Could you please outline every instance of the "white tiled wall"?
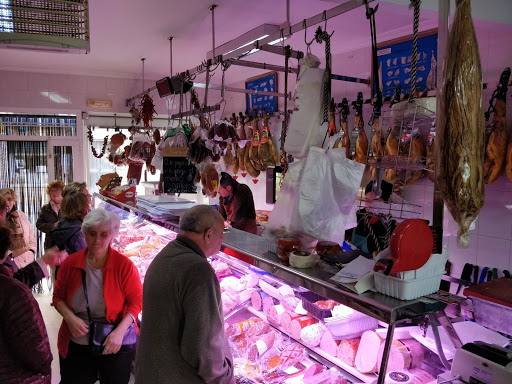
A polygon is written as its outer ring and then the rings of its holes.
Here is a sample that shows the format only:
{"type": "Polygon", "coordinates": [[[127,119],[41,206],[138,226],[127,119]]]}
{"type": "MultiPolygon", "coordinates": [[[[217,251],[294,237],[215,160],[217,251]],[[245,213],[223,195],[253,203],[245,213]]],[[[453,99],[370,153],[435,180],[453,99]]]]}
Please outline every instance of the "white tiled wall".
{"type": "MultiPolygon", "coordinates": [[[[486,186],[485,203],[475,223],[474,228],[470,232],[470,246],[465,249],[457,247],[457,233],[458,227],[446,208],[444,214],[444,232],[443,245],[447,247],[452,265],[452,276],[459,277],[466,262],[479,266],[481,271],[483,267],[497,268],[501,278],[503,269],[512,270],[512,196],[510,192],[512,188],[512,183],[504,173],[495,183],[486,186]]],[[[408,201],[419,204],[423,201],[424,218],[432,219],[433,183],[424,177],[410,187],[406,187],[405,193],[408,201]]]]}
{"type": "MultiPolygon", "coordinates": [[[[128,109],[125,105],[125,100],[140,92],[142,88],[142,81],[138,79],[128,79],[87,76],[36,73],[7,71],[0,71],[0,110],[7,113],[11,108],[26,109],[27,114],[33,110],[50,109],[56,113],[60,110],[73,110],[95,112],[127,113],[128,109]],[[105,99],[112,100],[113,104],[112,110],[109,111],[87,108],[87,98],[105,99]]],[[[160,99],[155,91],[153,95],[157,113],[167,116],[167,111],[165,99],[160,99]]],[[[145,80],[145,89],[155,85],[155,80],[145,80]]]]}

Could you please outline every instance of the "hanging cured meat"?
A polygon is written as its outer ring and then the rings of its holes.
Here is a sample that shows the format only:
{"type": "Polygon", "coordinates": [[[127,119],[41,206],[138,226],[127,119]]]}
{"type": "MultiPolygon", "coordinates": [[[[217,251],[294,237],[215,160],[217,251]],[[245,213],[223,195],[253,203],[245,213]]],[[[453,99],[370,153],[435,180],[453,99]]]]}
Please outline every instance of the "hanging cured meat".
{"type": "Polygon", "coordinates": [[[435,151],[436,143],[435,134],[431,132],[429,135],[429,142],[426,149],[427,158],[426,162],[426,166],[429,171],[425,171],[425,174],[427,178],[433,182],[434,182],[435,178],[435,151]]]}
{"type": "Polygon", "coordinates": [[[263,110],[264,118],[264,122],[261,135],[261,144],[258,150],[258,155],[259,153],[261,159],[266,161],[266,167],[274,166],[278,164],[279,160],[269,127],[268,116],[265,109],[263,110]]]}
{"type": "MultiPolygon", "coordinates": [[[[405,154],[409,155],[409,161],[412,163],[421,163],[425,155],[425,147],[419,134],[414,134],[409,143],[410,147],[403,151],[405,154]]],[[[405,181],[408,186],[413,183],[419,179],[423,173],[423,170],[415,170],[413,171],[407,171],[405,181]]]]}
{"type": "Polygon", "coordinates": [[[335,107],[334,98],[331,98],[331,101],[329,105],[329,129],[328,133],[329,137],[334,136],[336,133],[335,114],[335,107]]]}
{"type": "MultiPolygon", "coordinates": [[[[385,150],[386,154],[390,156],[397,156],[398,154],[400,139],[400,125],[398,119],[393,115],[397,113],[393,110],[393,106],[400,101],[401,97],[401,87],[397,86],[395,90],[394,98],[391,102],[391,126],[389,134],[386,141],[385,150]]],[[[385,173],[385,178],[387,182],[393,183],[397,172],[393,169],[387,169],[385,173]]]]}
{"type": "Polygon", "coordinates": [[[378,160],[382,159],[382,157],[384,154],[384,148],[382,145],[383,137],[382,133],[378,119],[375,119],[373,124],[374,130],[375,128],[375,133],[372,139],[371,146],[371,148],[374,159],[378,160]]]}
{"type": "Polygon", "coordinates": [[[508,178],[512,183],[512,134],[509,138],[508,149],[507,147],[506,167],[506,173],[508,178]]]}
{"type": "MultiPolygon", "coordinates": [[[[246,149],[245,142],[244,142],[243,146],[243,148],[241,143],[239,142],[236,147],[237,155],[237,160],[239,165],[239,169],[243,172],[246,171],[245,162],[245,153],[246,149]]],[[[238,120],[237,131],[239,138],[240,136],[240,141],[247,141],[245,131],[244,121],[245,119],[241,112],[240,112],[238,120]]]]}
{"type": "Polygon", "coordinates": [[[265,110],[263,110],[263,126],[261,132],[260,140],[260,144],[258,147],[258,155],[261,161],[262,165],[266,168],[273,165],[270,153],[270,145],[269,141],[270,141],[269,135],[270,135],[269,127],[267,114],[265,110]]]}
{"type": "Polygon", "coordinates": [[[345,148],[346,158],[350,159],[351,155],[350,150],[350,138],[348,130],[348,123],[347,119],[350,112],[348,102],[346,98],[343,98],[341,105],[341,114],[340,123],[343,136],[341,138],[338,147],[341,148],[345,148]]]}
{"type": "Polygon", "coordinates": [[[250,157],[250,151],[252,147],[252,143],[250,139],[252,136],[252,130],[249,126],[249,119],[247,115],[246,118],[245,125],[247,141],[244,156],[244,161],[245,167],[250,176],[254,178],[255,179],[259,176],[260,172],[259,170],[258,170],[254,167],[250,157]]]}
{"type": "Polygon", "coordinates": [[[261,134],[259,130],[258,124],[257,111],[254,109],[253,129],[252,136],[252,143],[249,149],[249,158],[254,168],[259,171],[263,171],[267,168],[263,166],[263,162],[259,154],[259,147],[261,143],[261,134]]]}
{"type": "Polygon", "coordinates": [[[478,45],[471,16],[470,0],[456,0],[456,9],[447,47],[444,73],[445,81],[442,94],[440,120],[437,129],[436,177],[446,206],[460,228],[458,235],[458,246],[465,248],[469,246],[469,227],[476,218],[484,203],[485,196],[483,174],[483,166],[485,151],[485,124],[482,106],[482,76],[478,45]]]}
{"type": "Polygon", "coordinates": [[[354,160],[360,163],[365,164],[367,163],[368,144],[368,139],[364,129],[364,123],[362,115],[363,109],[363,97],[362,92],[358,92],[357,100],[354,106],[355,112],[356,113],[354,123],[354,127],[359,130],[359,135],[356,141],[356,152],[354,160]]]}
{"type": "MultiPolygon", "coordinates": [[[[506,68],[502,73],[498,86],[493,95],[495,98],[494,115],[491,132],[487,143],[485,160],[483,165],[484,181],[487,184],[491,184],[496,180],[503,170],[506,161],[507,143],[506,120],[506,99],[508,84],[510,77],[510,68],[506,68]]],[[[489,113],[487,113],[485,118],[489,118],[489,113]]]]}

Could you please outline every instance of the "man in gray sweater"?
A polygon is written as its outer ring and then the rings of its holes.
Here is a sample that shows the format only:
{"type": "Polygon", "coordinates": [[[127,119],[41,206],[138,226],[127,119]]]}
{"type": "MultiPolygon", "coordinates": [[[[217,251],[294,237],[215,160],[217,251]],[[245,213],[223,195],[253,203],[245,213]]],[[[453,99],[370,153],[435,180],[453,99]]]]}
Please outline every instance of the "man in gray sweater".
{"type": "Polygon", "coordinates": [[[146,274],[143,290],[143,316],[136,362],[136,384],[184,383],[195,384],[210,383],[214,384],[234,383],[232,355],[225,335],[220,287],[216,275],[206,258],[217,253],[220,249],[223,238],[223,218],[214,208],[200,204],[188,210],[180,220],[180,233],[175,241],[171,242],[155,257],[146,274]]]}

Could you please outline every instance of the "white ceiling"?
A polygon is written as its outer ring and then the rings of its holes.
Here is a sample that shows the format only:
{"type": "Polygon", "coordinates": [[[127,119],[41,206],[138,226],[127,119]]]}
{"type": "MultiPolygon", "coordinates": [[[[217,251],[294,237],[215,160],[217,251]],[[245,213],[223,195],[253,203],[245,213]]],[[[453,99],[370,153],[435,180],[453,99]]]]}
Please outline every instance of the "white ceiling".
{"type": "MultiPolygon", "coordinates": [[[[174,36],[173,50],[174,54],[173,65],[174,72],[181,71],[197,66],[206,58],[206,52],[212,49],[211,12],[207,9],[212,2],[219,5],[215,12],[216,46],[220,45],[264,23],[280,24],[286,20],[286,0],[141,0],[90,0],[91,53],[87,55],[64,54],[0,49],[0,70],[81,74],[111,77],[140,78],[142,69],[140,58],[145,57],[145,79],[157,79],[169,75],[169,36],[174,36]]],[[[332,45],[333,54],[343,52],[370,45],[369,26],[363,7],[328,21],[327,29],[335,32],[332,45]]],[[[384,41],[390,38],[410,33],[413,12],[408,9],[409,0],[381,0],[376,19],[378,39],[384,41]]],[[[487,0],[473,0],[473,13],[477,23],[510,29],[510,25],[494,23],[512,24],[512,0],[492,0],[492,7],[487,0]]],[[[346,0],[291,0],[291,20],[292,24],[340,4],[346,0]]],[[[437,26],[437,0],[423,0],[420,29],[428,29],[437,26]]],[[[256,53],[247,60],[281,64],[283,59],[267,53],[256,53]]],[[[305,50],[304,33],[298,33],[286,42],[295,49],[305,50]]],[[[308,39],[313,38],[314,28],[309,28],[308,39]]],[[[455,8],[452,0],[452,13],[455,8]]]]}

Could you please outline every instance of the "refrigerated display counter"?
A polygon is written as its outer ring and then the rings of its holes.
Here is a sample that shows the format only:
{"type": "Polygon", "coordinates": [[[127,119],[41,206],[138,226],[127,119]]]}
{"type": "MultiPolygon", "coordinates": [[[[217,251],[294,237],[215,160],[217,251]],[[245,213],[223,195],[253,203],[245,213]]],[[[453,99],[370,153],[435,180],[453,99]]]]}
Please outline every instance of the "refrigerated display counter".
{"type": "MultiPolygon", "coordinates": [[[[268,250],[268,242],[263,238],[230,228],[224,234],[223,246],[243,253],[255,259],[253,266],[221,252],[209,260],[218,277],[221,287],[227,335],[233,352],[237,383],[409,383],[424,384],[437,382],[437,376],[447,371],[433,347],[429,349],[412,336],[410,329],[424,329],[429,316],[437,318],[455,342],[460,341],[443,310],[446,304],[427,298],[403,301],[374,292],[369,292],[359,295],[346,291],[328,281],[333,272],[319,265],[306,269],[296,269],[284,264],[276,255],[268,250]]],[[[116,212],[121,218],[121,231],[113,246],[132,260],[138,269],[143,282],[148,266],[161,249],[177,235],[178,221],[154,222],[146,212],[99,195],[94,195],[94,206],[116,212]]]]}

